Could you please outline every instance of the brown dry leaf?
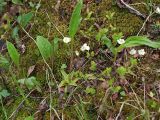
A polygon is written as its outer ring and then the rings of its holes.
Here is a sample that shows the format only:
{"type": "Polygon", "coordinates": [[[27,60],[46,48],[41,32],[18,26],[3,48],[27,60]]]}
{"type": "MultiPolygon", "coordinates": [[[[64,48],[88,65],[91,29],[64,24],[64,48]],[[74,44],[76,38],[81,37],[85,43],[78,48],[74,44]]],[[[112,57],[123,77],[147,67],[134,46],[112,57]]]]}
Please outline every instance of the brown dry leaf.
{"type": "Polygon", "coordinates": [[[35,67],[35,65],[31,66],[30,66],[28,70],[27,76],[31,76],[29,75],[34,71],[35,67]]]}

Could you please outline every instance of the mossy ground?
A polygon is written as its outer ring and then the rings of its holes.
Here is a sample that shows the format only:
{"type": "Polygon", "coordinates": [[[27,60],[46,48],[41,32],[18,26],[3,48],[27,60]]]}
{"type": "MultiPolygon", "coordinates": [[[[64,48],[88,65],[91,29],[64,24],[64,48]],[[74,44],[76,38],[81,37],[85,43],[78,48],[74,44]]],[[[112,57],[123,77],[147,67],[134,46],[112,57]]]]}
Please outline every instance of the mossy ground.
{"type": "MultiPolygon", "coordinates": [[[[98,32],[98,29],[93,25],[96,23],[102,28],[107,28],[110,24],[117,28],[115,32],[122,32],[126,36],[132,35],[136,35],[142,26],[144,21],[140,18],[133,14],[129,13],[129,11],[125,9],[121,9],[117,7],[112,0],[103,0],[99,3],[92,2],[86,6],[85,4],[82,14],[83,18],[87,17],[87,9],[93,13],[89,20],[82,20],[82,23],[80,29],[75,38],[75,49],[79,50],[81,43],[88,42],[94,47],[90,49],[96,48],[96,44],[99,44],[95,40],[95,36],[98,32]],[[106,14],[109,12],[114,12],[115,14],[112,20],[108,21],[106,18],[106,14]]],[[[65,120],[78,120],[78,115],[76,111],[77,105],[79,109],[83,109],[79,100],[79,104],[74,104],[75,98],[80,96],[84,103],[85,112],[88,116],[89,120],[96,120],[98,114],[104,118],[102,119],[107,119],[112,116],[116,113],[118,113],[121,106],[120,102],[134,99],[135,97],[133,94],[128,97],[123,97],[115,102],[111,100],[111,97],[105,98],[106,90],[100,86],[100,82],[97,86],[94,86],[97,91],[95,95],[82,95],[85,94],[81,91],[85,86],[81,86],[76,90],[78,91],[69,104],[62,112],[62,107],[59,107],[59,99],[57,94],[55,91],[55,97],[53,97],[53,105],[59,113],[63,112],[64,116],[65,120]]],[[[31,22],[33,26],[31,27],[30,34],[34,39],[37,35],[41,35],[47,38],[51,41],[56,37],[63,39],[63,36],[56,30],[55,25],[64,36],[68,36],[68,30],[69,20],[74,6],[71,1],[67,0],[63,0],[60,5],[59,12],[56,12],[55,9],[56,1],[52,0],[41,0],[41,6],[38,11],[35,12],[35,16],[32,22],[31,22]]],[[[35,72],[32,74],[39,80],[41,87],[42,91],[46,91],[41,94],[43,98],[36,100],[36,98],[28,98],[29,105],[25,103],[18,112],[15,118],[18,120],[22,120],[26,117],[33,114],[37,111],[39,103],[45,97],[49,96],[48,84],[46,78],[46,66],[43,61],[41,56],[34,42],[28,37],[25,41],[26,49],[25,53],[21,57],[21,67],[19,72],[24,74],[14,73],[18,74],[17,79],[19,79],[27,75],[28,68],[31,66],[36,65],[35,72]]],[[[131,82],[134,90],[142,88],[141,87],[137,88],[138,84],[144,84],[140,79],[145,76],[146,80],[146,84],[149,83],[155,83],[160,80],[160,76],[156,74],[154,70],[159,69],[160,61],[153,60],[148,57],[140,60],[140,67],[137,68],[137,73],[141,73],[134,78],[128,78],[131,82]],[[154,64],[150,64],[151,61],[154,64]]],[[[64,43],[60,43],[59,48],[53,59],[46,61],[51,65],[57,80],[61,82],[61,77],[60,68],[62,64],[69,64],[69,59],[70,59],[68,46],[64,43]]],[[[14,100],[10,104],[5,106],[8,114],[9,115],[14,111],[23,99],[19,95],[18,97],[14,97],[14,100]]],[[[134,115],[135,116],[139,114],[139,110],[136,110],[132,107],[124,106],[121,119],[125,119],[130,116],[134,115]]],[[[143,5],[136,8],[145,13],[148,13],[146,8],[143,5]]],[[[143,98],[143,91],[136,91],[139,96],[143,98]]],[[[46,120],[50,119],[49,112],[45,112],[46,120]]],[[[23,12],[32,10],[28,5],[23,12]]],[[[153,0],[153,3],[160,4],[160,0],[153,0]]],[[[152,111],[158,111],[158,108],[152,109],[146,107],[152,111]]],[[[34,3],[38,3],[40,1],[31,1],[34,3]]],[[[157,118],[160,118],[159,112],[157,114],[157,118]]],[[[136,0],[135,3],[142,1],[140,0],[136,0]]],[[[1,120],[5,118],[0,115],[1,120]]],[[[62,99],[67,99],[64,95],[62,99]]],[[[133,105],[137,106],[137,103],[133,103],[133,105]]],[[[141,117],[140,119],[146,119],[141,117]]]]}

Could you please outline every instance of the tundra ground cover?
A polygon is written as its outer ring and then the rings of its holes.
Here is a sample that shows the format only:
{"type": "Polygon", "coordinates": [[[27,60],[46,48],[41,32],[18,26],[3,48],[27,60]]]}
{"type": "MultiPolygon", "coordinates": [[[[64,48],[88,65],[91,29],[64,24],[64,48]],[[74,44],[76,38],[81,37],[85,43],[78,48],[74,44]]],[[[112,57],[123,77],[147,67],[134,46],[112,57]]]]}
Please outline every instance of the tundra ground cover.
{"type": "Polygon", "coordinates": [[[160,46],[159,37],[159,1],[126,1],[123,5],[123,1],[99,0],[81,0],[73,1],[61,0],[55,1],[49,0],[47,3],[45,0],[35,1],[27,1],[14,0],[10,1],[2,1],[1,8],[1,24],[0,28],[1,40],[1,54],[0,61],[1,71],[0,93],[1,105],[0,109],[2,114],[0,115],[1,119],[15,119],[19,120],[46,119],[73,120],[116,119],[114,120],[125,119],[131,120],[134,119],[159,119],[160,115],[160,106],[159,102],[160,88],[160,69],[160,54],[159,50],[160,46]],[[133,11],[132,7],[138,12],[133,11]],[[145,15],[144,19],[140,18],[145,15]],[[139,12],[142,13],[139,17],[139,12]]]}

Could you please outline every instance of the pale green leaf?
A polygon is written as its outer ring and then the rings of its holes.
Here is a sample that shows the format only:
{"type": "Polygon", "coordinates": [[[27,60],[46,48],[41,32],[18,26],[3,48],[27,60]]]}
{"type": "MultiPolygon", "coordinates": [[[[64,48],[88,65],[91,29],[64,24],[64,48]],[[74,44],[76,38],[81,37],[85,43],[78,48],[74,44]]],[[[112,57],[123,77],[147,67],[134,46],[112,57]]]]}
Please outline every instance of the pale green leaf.
{"type": "Polygon", "coordinates": [[[53,48],[51,44],[48,40],[49,39],[42,37],[44,36],[37,36],[36,41],[36,43],[41,54],[44,59],[47,59],[52,56],[53,52],[53,48]]]}
{"type": "Polygon", "coordinates": [[[89,87],[87,87],[85,91],[88,95],[89,94],[94,95],[96,92],[97,91],[93,88],[89,87]]]}
{"type": "Polygon", "coordinates": [[[7,48],[10,56],[14,63],[18,66],[19,66],[19,63],[20,55],[15,47],[12,43],[7,41],[7,48]]]}
{"type": "Polygon", "coordinates": [[[31,12],[18,16],[17,20],[19,24],[23,27],[27,27],[26,26],[32,18],[33,17],[33,13],[31,12]]]}
{"type": "Polygon", "coordinates": [[[154,48],[160,48],[160,40],[159,42],[155,42],[148,39],[147,37],[143,36],[132,36],[128,38],[127,38],[124,44],[120,45],[118,48],[118,52],[119,52],[123,49],[125,48],[139,46],[144,45],[154,48]]]}
{"type": "Polygon", "coordinates": [[[11,94],[9,93],[8,92],[8,91],[4,89],[4,91],[3,89],[0,93],[0,100],[3,96],[5,98],[9,96],[11,94]]]}

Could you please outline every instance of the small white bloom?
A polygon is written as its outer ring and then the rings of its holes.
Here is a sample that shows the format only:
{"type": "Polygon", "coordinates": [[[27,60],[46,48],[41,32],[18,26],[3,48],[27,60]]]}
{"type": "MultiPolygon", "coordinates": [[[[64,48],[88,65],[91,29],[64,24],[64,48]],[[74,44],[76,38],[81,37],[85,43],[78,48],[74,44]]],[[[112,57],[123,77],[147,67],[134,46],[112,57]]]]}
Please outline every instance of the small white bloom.
{"type": "Polygon", "coordinates": [[[79,52],[76,50],[75,52],[76,56],[79,56],[79,52]]]}
{"type": "Polygon", "coordinates": [[[144,55],[147,53],[143,50],[145,49],[140,49],[139,51],[138,49],[138,54],[143,56],[144,55]]]}
{"type": "Polygon", "coordinates": [[[68,37],[64,37],[63,40],[64,43],[69,43],[71,40],[72,39],[68,37]]]}
{"type": "Polygon", "coordinates": [[[129,53],[130,55],[134,55],[138,52],[134,49],[133,49],[132,50],[131,49],[129,53]]]}
{"type": "Polygon", "coordinates": [[[160,14],[160,7],[157,7],[155,11],[157,14],[160,14]]]}
{"type": "Polygon", "coordinates": [[[124,44],[125,42],[125,40],[124,39],[120,39],[116,41],[119,43],[117,44],[124,44]]]}
{"type": "Polygon", "coordinates": [[[89,52],[90,48],[86,43],[84,43],[81,48],[81,52],[82,51],[88,50],[89,52]]]}

